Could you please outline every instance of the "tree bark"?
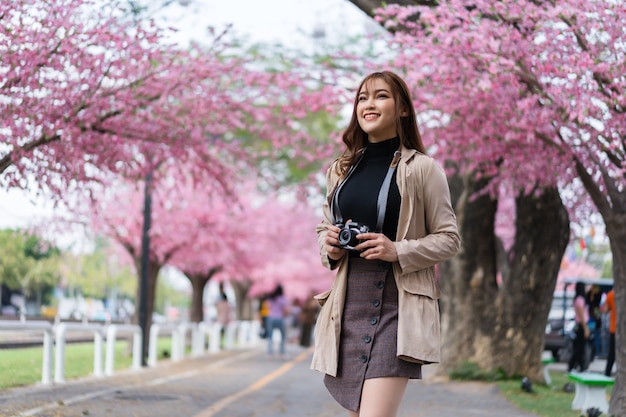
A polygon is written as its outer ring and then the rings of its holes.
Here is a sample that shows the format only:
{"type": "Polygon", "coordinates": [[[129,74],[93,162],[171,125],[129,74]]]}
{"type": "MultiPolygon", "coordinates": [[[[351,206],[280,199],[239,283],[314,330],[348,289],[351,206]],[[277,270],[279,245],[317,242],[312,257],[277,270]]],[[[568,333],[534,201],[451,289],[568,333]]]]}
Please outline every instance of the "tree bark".
{"type": "Polygon", "coordinates": [[[548,189],[538,196],[518,196],[516,200],[515,241],[510,251],[500,257],[498,251],[502,246],[495,234],[495,216],[498,202],[485,195],[473,198],[485,184],[473,181],[467,175],[462,182],[457,178],[450,181],[463,246],[456,258],[441,265],[441,285],[444,293],[441,302],[443,339],[441,373],[447,374],[466,361],[473,362],[485,371],[502,370],[508,375],[524,375],[536,381],[542,381],[541,355],[544,347],[545,327],[562,257],[569,239],[569,218],[556,189],[548,189]]]}
{"type": "Polygon", "coordinates": [[[217,266],[210,269],[205,273],[194,273],[183,271],[186,277],[190,280],[192,287],[192,300],[190,312],[190,321],[196,323],[202,322],[204,319],[204,305],[203,300],[205,287],[215,273],[219,272],[222,268],[221,266],[217,266]]]}
{"type": "MultiPolygon", "coordinates": [[[[383,1],[375,0],[350,0],[350,2],[356,6],[370,17],[374,17],[374,10],[382,6],[383,1]]],[[[439,3],[435,0],[399,0],[395,1],[389,1],[385,3],[391,4],[395,4],[403,6],[421,5],[434,6],[439,3]]]]}
{"type": "Polygon", "coordinates": [[[252,280],[246,279],[242,279],[238,280],[231,280],[230,284],[235,294],[236,302],[236,320],[250,320],[254,319],[254,314],[252,310],[252,300],[249,299],[248,294],[253,282],[252,280]]]}
{"type": "MultiPolygon", "coordinates": [[[[149,263],[148,279],[147,308],[146,335],[148,335],[152,322],[152,317],[154,310],[154,306],[156,291],[158,275],[162,266],[162,264],[151,259],[149,263]]],[[[141,300],[141,285],[137,284],[135,310],[132,319],[132,324],[139,324],[139,300],[141,300]]],[[[135,264],[137,271],[141,271],[141,257],[133,255],[135,264]]],[[[149,341],[149,337],[144,337],[142,343],[146,352],[148,351],[149,341]]]]}

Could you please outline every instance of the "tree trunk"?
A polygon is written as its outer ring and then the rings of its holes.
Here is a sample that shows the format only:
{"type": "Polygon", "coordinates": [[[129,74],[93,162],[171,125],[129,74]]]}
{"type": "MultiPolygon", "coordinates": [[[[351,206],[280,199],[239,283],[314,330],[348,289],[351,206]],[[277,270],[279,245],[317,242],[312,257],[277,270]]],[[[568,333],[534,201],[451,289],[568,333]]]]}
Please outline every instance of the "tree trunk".
{"type": "Polygon", "coordinates": [[[250,279],[242,279],[240,280],[232,280],[230,283],[234,291],[236,300],[236,320],[252,320],[254,317],[251,301],[248,296],[248,293],[253,283],[250,279]]]}
{"type": "Polygon", "coordinates": [[[504,276],[501,288],[503,292],[503,313],[507,315],[507,322],[501,333],[511,345],[509,352],[496,352],[499,366],[510,361],[511,356],[517,358],[515,366],[508,370],[509,374],[526,375],[535,380],[543,379],[541,358],[544,347],[545,328],[548,317],[562,259],[570,237],[569,217],[556,188],[545,189],[540,196],[523,196],[516,199],[517,212],[515,242],[509,257],[510,275],[504,276]]]}
{"type": "Polygon", "coordinates": [[[500,369],[508,375],[524,375],[536,381],[542,380],[541,356],[543,350],[545,327],[562,257],[569,239],[569,218],[556,189],[549,189],[539,196],[521,196],[516,199],[515,241],[511,251],[503,256],[498,256],[499,241],[495,234],[495,216],[498,202],[485,195],[472,198],[484,186],[484,182],[473,182],[468,175],[462,182],[456,177],[450,183],[463,245],[456,258],[441,265],[442,306],[442,331],[443,339],[441,372],[447,373],[467,361],[477,364],[482,370],[491,371],[500,369]],[[498,271],[503,274],[499,283],[498,271]]]}
{"type": "Polygon", "coordinates": [[[190,312],[190,321],[194,323],[198,323],[204,321],[204,315],[203,300],[204,290],[210,278],[202,274],[192,275],[184,274],[190,279],[192,287],[192,300],[190,312]]]}
{"type": "Polygon", "coordinates": [[[192,300],[190,314],[190,321],[196,323],[202,322],[204,319],[204,305],[203,300],[205,287],[215,273],[219,272],[222,268],[222,266],[215,266],[205,273],[195,273],[183,271],[186,277],[190,280],[192,287],[192,300]]]}
{"type": "MultiPolygon", "coordinates": [[[[149,262],[147,293],[146,322],[146,334],[143,338],[144,351],[148,351],[149,338],[148,336],[152,321],[152,315],[154,311],[154,307],[157,283],[158,275],[162,266],[162,264],[151,259],[149,262]]],[[[141,295],[141,277],[139,274],[135,302],[135,311],[133,315],[132,322],[134,324],[139,324],[139,314],[141,295]]],[[[141,271],[141,257],[135,257],[134,260],[137,270],[137,271],[141,271]]]]}
{"type": "Polygon", "coordinates": [[[613,271],[615,298],[615,305],[617,317],[616,338],[616,364],[615,362],[616,375],[615,384],[612,391],[611,397],[609,414],[616,416],[626,416],[626,368],[623,366],[626,365],[626,320],[624,316],[626,310],[626,214],[617,214],[603,216],[604,220],[613,258],[613,271]]]}

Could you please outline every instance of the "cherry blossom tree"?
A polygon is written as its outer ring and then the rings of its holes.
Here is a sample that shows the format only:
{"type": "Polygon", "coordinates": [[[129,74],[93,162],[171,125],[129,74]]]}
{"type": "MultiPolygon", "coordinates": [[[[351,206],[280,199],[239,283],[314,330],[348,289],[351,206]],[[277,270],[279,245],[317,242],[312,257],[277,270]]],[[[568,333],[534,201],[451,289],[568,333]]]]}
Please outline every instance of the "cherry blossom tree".
{"type": "Polygon", "coordinates": [[[333,108],[332,86],[320,87],[310,74],[282,69],[268,71],[258,64],[257,57],[238,55],[220,33],[213,33],[206,46],[193,45],[187,50],[168,42],[165,33],[151,22],[126,18],[119,3],[94,0],[29,0],[15,3],[6,1],[0,5],[0,30],[3,80],[0,84],[0,104],[5,123],[0,131],[3,146],[0,151],[0,187],[49,188],[61,196],[79,184],[102,180],[102,171],[142,176],[167,158],[176,158],[180,164],[199,155],[204,164],[194,163],[196,167],[210,171],[217,177],[224,174],[220,156],[224,152],[245,160],[251,158],[244,151],[238,132],[245,131],[256,141],[265,143],[266,147],[256,146],[267,154],[283,148],[285,144],[295,145],[292,159],[305,164],[317,159],[314,155],[323,151],[322,144],[298,127],[298,120],[312,113],[333,108]]]}
{"type": "MultiPolygon", "coordinates": [[[[163,30],[147,19],[128,19],[119,3],[94,0],[28,0],[0,5],[0,30],[3,80],[0,84],[0,106],[6,123],[0,131],[3,145],[0,149],[0,187],[50,190],[56,199],[66,199],[72,190],[89,189],[92,198],[101,198],[102,187],[113,182],[116,175],[134,179],[146,178],[145,190],[152,193],[151,176],[158,176],[163,166],[176,167],[199,182],[205,181],[227,191],[233,171],[247,169],[261,157],[268,158],[289,152],[290,161],[299,167],[315,164],[329,147],[302,128],[302,120],[317,112],[333,110],[337,103],[333,85],[316,80],[314,72],[295,71],[291,64],[268,69],[254,56],[241,54],[217,32],[207,45],[193,45],[184,49],[168,42],[163,30]]],[[[159,270],[183,245],[180,241],[164,239],[159,229],[149,233],[158,242],[150,249],[148,265],[139,265],[141,253],[134,240],[139,212],[135,216],[108,222],[109,231],[129,252],[140,270],[148,276],[147,312],[152,312],[156,279],[159,270]]],[[[101,221],[118,209],[107,199],[101,221]]],[[[136,207],[140,193],[135,189],[124,202],[136,207]]]]}
{"type": "Polygon", "coordinates": [[[252,257],[259,260],[245,271],[233,271],[232,276],[244,277],[252,283],[249,289],[251,296],[256,297],[272,291],[278,283],[284,287],[286,296],[291,299],[306,297],[312,289],[320,292],[331,287],[334,273],[322,267],[319,257],[319,250],[314,230],[321,217],[311,205],[302,200],[292,201],[281,201],[279,197],[270,194],[262,199],[260,204],[255,204],[240,218],[240,223],[254,238],[243,241],[245,245],[239,254],[245,258],[252,257]]]}
{"type": "MultiPolygon", "coordinates": [[[[326,288],[332,281],[332,274],[321,266],[317,254],[317,244],[313,230],[319,220],[310,206],[294,201],[281,202],[274,192],[258,192],[255,182],[235,177],[239,183],[225,191],[221,182],[191,176],[173,167],[166,171],[164,165],[154,184],[152,217],[148,298],[148,313],[152,311],[159,271],[166,265],[177,268],[190,280],[192,287],[191,321],[203,321],[203,295],[205,286],[211,279],[230,282],[237,291],[237,303],[241,318],[250,318],[248,289],[252,289],[253,297],[279,281],[285,286],[288,297],[304,296],[312,289],[326,288]]],[[[137,270],[140,271],[142,218],[138,215],[142,209],[141,183],[127,182],[118,184],[83,211],[83,220],[98,234],[109,236],[119,243],[132,258],[137,270]]]]}
{"type": "Polygon", "coordinates": [[[207,282],[214,277],[219,281],[228,281],[235,290],[239,319],[251,319],[250,298],[266,293],[278,283],[282,283],[289,298],[302,297],[314,289],[324,288],[332,283],[332,274],[321,266],[317,254],[317,245],[313,231],[319,219],[311,205],[281,200],[276,193],[260,193],[253,182],[245,182],[237,188],[235,199],[227,202],[213,200],[209,205],[197,199],[198,212],[208,211],[215,221],[199,229],[197,238],[188,240],[189,247],[179,251],[170,264],[183,272],[192,281],[193,297],[191,320],[202,321],[202,293],[207,282]]]}

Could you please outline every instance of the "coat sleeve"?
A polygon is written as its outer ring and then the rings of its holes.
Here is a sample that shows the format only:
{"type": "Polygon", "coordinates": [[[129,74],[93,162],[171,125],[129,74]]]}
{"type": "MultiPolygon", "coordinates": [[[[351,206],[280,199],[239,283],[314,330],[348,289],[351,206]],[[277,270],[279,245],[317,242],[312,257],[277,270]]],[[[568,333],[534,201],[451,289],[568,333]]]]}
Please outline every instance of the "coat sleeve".
{"type": "Polygon", "coordinates": [[[323,211],[323,220],[316,226],[317,237],[321,259],[322,265],[327,268],[332,270],[337,268],[341,262],[329,260],[330,259],[325,248],[325,244],[326,234],[329,226],[333,224],[330,211],[329,198],[334,188],[337,181],[337,176],[334,172],[334,164],[327,170],[326,177],[326,183],[327,193],[322,207],[323,211]]]}
{"type": "Polygon", "coordinates": [[[444,170],[433,159],[424,170],[422,187],[423,213],[414,213],[415,217],[423,214],[426,228],[426,235],[418,239],[408,239],[395,243],[398,254],[399,262],[403,274],[424,269],[451,258],[458,252],[460,245],[460,238],[455,214],[451,204],[450,190],[444,170]]]}

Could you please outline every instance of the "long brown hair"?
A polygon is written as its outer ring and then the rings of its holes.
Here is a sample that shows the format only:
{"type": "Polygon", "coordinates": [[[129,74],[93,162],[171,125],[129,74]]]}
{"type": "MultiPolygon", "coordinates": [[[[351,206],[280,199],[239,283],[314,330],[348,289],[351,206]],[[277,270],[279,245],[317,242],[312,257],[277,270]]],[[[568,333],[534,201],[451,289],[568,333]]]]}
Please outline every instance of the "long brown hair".
{"type": "Polygon", "coordinates": [[[388,84],[395,102],[396,112],[396,131],[403,147],[409,149],[415,149],[422,153],[426,153],[417,124],[416,114],[407,84],[401,77],[390,71],[382,71],[369,74],[360,83],[356,91],[351,120],[342,137],[346,148],[340,157],[336,166],[339,175],[344,176],[351,165],[355,163],[359,155],[359,150],[365,147],[368,141],[368,134],[364,132],[358,123],[357,114],[358,97],[363,86],[375,79],[381,79],[388,84]]]}

